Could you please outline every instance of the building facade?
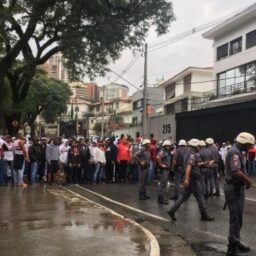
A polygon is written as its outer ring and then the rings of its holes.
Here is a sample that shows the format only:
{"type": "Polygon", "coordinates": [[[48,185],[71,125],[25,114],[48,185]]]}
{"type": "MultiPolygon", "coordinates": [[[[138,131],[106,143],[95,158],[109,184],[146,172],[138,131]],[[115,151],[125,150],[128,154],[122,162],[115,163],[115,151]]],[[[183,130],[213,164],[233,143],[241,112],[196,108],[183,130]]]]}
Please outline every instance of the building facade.
{"type": "Polygon", "coordinates": [[[245,93],[249,93],[255,91],[256,79],[256,4],[253,4],[248,8],[217,26],[202,35],[207,39],[214,40],[213,46],[214,56],[214,80],[216,80],[215,89],[215,95],[220,98],[245,93]]]}
{"type": "Polygon", "coordinates": [[[69,79],[67,70],[64,66],[64,59],[62,55],[62,53],[58,52],[60,53],[55,54],[51,57],[49,59],[46,63],[43,64],[43,67],[50,76],[57,79],[67,82],[69,82],[69,79]]]}
{"type": "Polygon", "coordinates": [[[204,93],[214,90],[213,77],[213,69],[210,67],[189,67],[177,74],[159,86],[165,90],[164,111],[166,115],[174,115],[180,112],[191,111],[200,108],[201,101],[201,97],[203,97],[204,93]]]}
{"type": "Polygon", "coordinates": [[[111,83],[113,84],[106,85],[102,88],[101,97],[104,97],[104,100],[111,100],[120,98],[124,98],[128,97],[129,89],[126,85],[116,84],[118,83],[111,83]]]}
{"type": "MultiPolygon", "coordinates": [[[[163,106],[163,102],[164,96],[164,92],[163,88],[148,87],[147,90],[147,113],[148,117],[151,117],[160,114],[156,111],[163,106]]],[[[142,91],[137,91],[131,96],[132,104],[132,124],[135,125],[140,125],[142,124],[143,116],[143,106],[144,102],[143,93],[142,91]]]]}

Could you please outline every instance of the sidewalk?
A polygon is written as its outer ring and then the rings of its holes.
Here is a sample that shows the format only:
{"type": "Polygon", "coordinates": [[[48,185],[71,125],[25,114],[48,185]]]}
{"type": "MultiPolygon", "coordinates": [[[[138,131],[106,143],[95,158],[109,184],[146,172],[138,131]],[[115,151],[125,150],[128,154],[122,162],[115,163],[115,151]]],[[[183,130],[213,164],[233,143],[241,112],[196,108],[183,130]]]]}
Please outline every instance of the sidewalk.
{"type": "Polygon", "coordinates": [[[10,256],[41,256],[45,255],[50,256],[66,256],[93,255],[97,256],[114,255],[150,255],[150,241],[143,231],[138,227],[100,206],[77,196],[56,186],[48,188],[44,185],[37,185],[23,190],[22,189],[10,186],[0,188],[0,200],[1,204],[0,219],[0,226],[1,230],[0,235],[0,247],[1,255],[10,256]]]}

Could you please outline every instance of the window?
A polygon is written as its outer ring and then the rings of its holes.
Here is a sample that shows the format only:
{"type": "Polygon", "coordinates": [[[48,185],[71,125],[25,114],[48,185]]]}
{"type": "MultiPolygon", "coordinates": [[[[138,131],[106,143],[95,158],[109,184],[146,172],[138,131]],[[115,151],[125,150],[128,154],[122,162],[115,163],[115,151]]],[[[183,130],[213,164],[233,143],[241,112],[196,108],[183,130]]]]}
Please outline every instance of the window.
{"type": "Polygon", "coordinates": [[[115,109],[118,109],[119,107],[119,102],[116,102],[115,105],[115,109]]]}
{"type": "Polygon", "coordinates": [[[167,100],[168,100],[175,97],[175,83],[171,84],[170,86],[166,87],[165,92],[166,97],[165,95],[166,99],[167,100]]]}
{"type": "Polygon", "coordinates": [[[138,123],[138,117],[133,117],[132,119],[132,123],[135,125],[139,124],[138,123]]]}
{"type": "Polygon", "coordinates": [[[256,30],[252,31],[250,33],[246,34],[246,49],[248,49],[252,47],[256,46],[256,30]]]}
{"type": "Polygon", "coordinates": [[[228,43],[225,44],[217,48],[217,60],[220,60],[226,58],[228,55],[228,43]]]}
{"type": "Polygon", "coordinates": [[[234,95],[238,93],[243,93],[252,91],[256,90],[256,61],[249,63],[224,72],[217,75],[217,84],[218,96],[221,96],[234,95]]]}
{"type": "Polygon", "coordinates": [[[230,42],[230,55],[233,55],[238,53],[242,51],[242,37],[240,37],[230,42]]]}
{"type": "Polygon", "coordinates": [[[184,88],[184,92],[191,92],[191,79],[192,77],[190,73],[189,75],[188,75],[183,78],[184,88]]]}

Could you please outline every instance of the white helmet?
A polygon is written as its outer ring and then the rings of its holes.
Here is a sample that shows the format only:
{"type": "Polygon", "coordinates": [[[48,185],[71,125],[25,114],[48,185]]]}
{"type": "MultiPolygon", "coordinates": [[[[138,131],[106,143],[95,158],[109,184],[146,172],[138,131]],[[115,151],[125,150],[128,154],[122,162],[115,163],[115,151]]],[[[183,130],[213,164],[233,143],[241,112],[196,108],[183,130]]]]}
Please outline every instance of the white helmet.
{"type": "Polygon", "coordinates": [[[189,146],[196,147],[200,146],[199,145],[199,140],[197,139],[191,139],[189,142],[189,146]]]}
{"type": "Polygon", "coordinates": [[[201,140],[199,142],[199,146],[203,147],[207,146],[206,145],[205,141],[201,140]]]}
{"type": "Polygon", "coordinates": [[[251,134],[246,132],[242,132],[236,137],[236,141],[241,144],[255,144],[255,137],[251,134]]]}
{"type": "Polygon", "coordinates": [[[172,144],[170,140],[165,140],[162,145],[163,146],[171,146],[172,144]]]}
{"type": "Polygon", "coordinates": [[[210,145],[213,144],[214,144],[214,140],[211,138],[207,138],[205,142],[210,145]]]}
{"type": "Polygon", "coordinates": [[[148,139],[144,139],[142,143],[143,145],[150,144],[151,144],[151,141],[148,139]]]}
{"type": "Polygon", "coordinates": [[[186,146],[187,144],[185,140],[181,139],[181,141],[180,139],[178,145],[181,146],[186,146]]]}

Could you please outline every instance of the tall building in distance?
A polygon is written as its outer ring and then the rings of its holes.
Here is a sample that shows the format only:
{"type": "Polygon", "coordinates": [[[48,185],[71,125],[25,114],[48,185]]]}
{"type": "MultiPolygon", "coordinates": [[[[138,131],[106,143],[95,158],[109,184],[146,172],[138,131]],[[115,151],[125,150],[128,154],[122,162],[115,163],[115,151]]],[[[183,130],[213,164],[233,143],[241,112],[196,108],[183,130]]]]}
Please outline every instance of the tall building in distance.
{"type": "Polygon", "coordinates": [[[64,66],[64,59],[61,52],[58,53],[53,55],[47,62],[43,64],[43,68],[47,71],[50,76],[57,79],[67,82],[69,82],[69,79],[67,70],[64,66]]]}
{"type": "Polygon", "coordinates": [[[94,102],[98,102],[100,99],[100,87],[95,83],[91,82],[89,83],[85,83],[86,90],[85,91],[85,98],[90,101],[94,102]]]}
{"type": "Polygon", "coordinates": [[[115,83],[110,83],[112,84],[107,85],[102,88],[102,93],[101,97],[102,96],[104,92],[104,100],[111,100],[120,98],[124,98],[128,97],[129,89],[126,85],[123,85],[115,83]]]}

